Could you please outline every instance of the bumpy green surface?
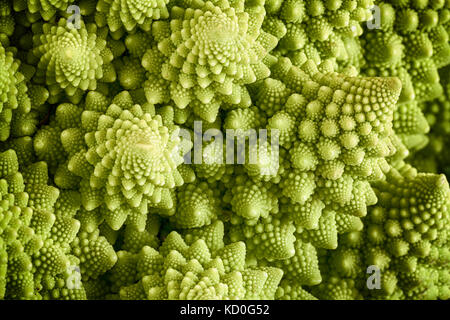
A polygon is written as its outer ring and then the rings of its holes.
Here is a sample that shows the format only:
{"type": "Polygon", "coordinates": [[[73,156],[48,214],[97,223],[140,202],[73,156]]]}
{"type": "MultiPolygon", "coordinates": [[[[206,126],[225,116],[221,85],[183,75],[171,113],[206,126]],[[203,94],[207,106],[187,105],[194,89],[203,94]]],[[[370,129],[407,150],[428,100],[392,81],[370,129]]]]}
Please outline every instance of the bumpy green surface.
{"type": "Polygon", "coordinates": [[[169,16],[168,10],[166,6],[169,0],[102,0],[97,3],[97,10],[96,21],[99,26],[102,26],[105,22],[113,33],[118,31],[123,26],[128,31],[133,31],[138,26],[146,31],[150,31],[152,20],[167,19],[169,16]]]}
{"type": "Polygon", "coordinates": [[[363,71],[369,75],[386,76],[398,76],[404,84],[400,101],[409,101],[413,99],[417,101],[429,101],[442,94],[442,87],[439,81],[438,69],[450,64],[449,28],[450,24],[450,3],[446,1],[388,1],[379,3],[381,19],[380,29],[372,29],[363,35],[363,47],[367,63],[363,71]]]}
{"type": "Polygon", "coordinates": [[[27,92],[26,79],[19,71],[20,61],[14,58],[13,51],[0,47],[0,134],[0,141],[5,141],[12,135],[16,136],[25,135],[29,135],[33,133],[35,129],[35,123],[29,114],[31,110],[31,102],[27,92]]]}
{"type": "Polygon", "coordinates": [[[56,14],[58,10],[66,10],[69,5],[75,1],[73,0],[12,0],[14,10],[17,11],[27,10],[30,14],[37,14],[47,21],[51,19],[56,14]]]}
{"type": "Polygon", "coordinates": [[[140,230],[144,229],[149,206],[164,209],[170,209],[174,206],[172,196],[172,189],[183,184],[183,178],[176,168],[183,160],[178,149],[181,140],[178,136],[178,127],[171,125],[170,129],[164,125],[160,115],[155,115],[153,106],[133,104],[132,96],[126,91],[119,93],[111,102],[102,94],[92,91],[86,98],[84,111],[75,105],[66,103],[58,106],[54,118],[35,135],[34,148],[38,158],[62,162],[55,171],[55,183],[62,188],[79,189],[83,208],[89,212],[98,210],[111,228],[118,231],[124,223],[135,225],[140,230]]]}
{"type": "Polygon", "coordinates": [[[281,299],[285,300],[362,299],[450,299],[449,251],[450,191],[445,174],[449,175],[450,93],[450,2],[446,0],[261,0],[17,0],[0,2],[0,299],[281,299]]]}
{"type": "Polygon", "coordinates": [[[245,85],[263,79],[269,75],[269,71],[263,60],[269,51],[277,45],[277,39],[260,29],[264,16],[264,10],[262,6],[245,7],[243,1],[230,2],[226,1],[216,3],[199,1],[184,7],[172,7],[172,18],[170,25],[167,21],[153,22],[152,34],[156,41],[155,46],[144,54],[142,65],[152,74],[144,86],[147,98],[152,103],[162,103],[172,99],[176,106],[183,109],[189,105],[198,116],[209,122],[214,122],[221,104],[249,106],[251,101],[245,85]]]}
{"type": "Polygon", "coordinates": [[[307,58],[317,61],[324,60],[330,60],[338,63],[344,69],[349,66],[360,68],[362,60],[358,38],[363,32],[362,23],[370,19],[370,8],[374,2],[370,0],[347,1],[335,0],[328,1],[316,0],[305,1],[293,0],[280,1],[272,0],[266,2],[267,17],[264,21],[263,28],[266,32],[270,33],[279,38],[279,45],[274,52],[274,54],[285,56],[290,58],[294,64],[299,65],[307,58]]]}
{"type": "Polygon", "coordinates": [[[187,233],[184,238],[175,232],[171,232],[164,241],[158,251],[148,246],[144,246],[136,255],[125,251],[119,251],[119,263],[110,271],[110,277],[114,282],[123,284],[119,291],[121,299],[175,299],[179,300],[232,299],[273,299],[276,290],[283,273],[280,269],[269,267],[245,267],[246,250],[244,242],[236,242],[224,245],[222,240],[223,234],[223,225],[219,221],[206,230],[195,230],[195,232],[204,231],[202,238],[196,239],[195,233],[187,233]],[[128,270],[133,270],[134,276],[129,275],[128,270]],[[139,279],[137,283],[132,284],[134,279],[139,279]]]}
{"type": "Polygon", "coordinates": [[[65,284],[72,274],[71,263],[76,263],[77,259],[70,251],[70,245],[74,240],[80,228],[80,222],[71,216],[58,189],[48,184],[47,165],[43,162],[38,162],[24,169],[23,174],[18,171],[19,167],[16,154],[12,149],[0,154],[1,180],[1,197],[2,201],[0,239],[2,252],[0,292],[1,298],[16,299],[37,299],[41,298],[60,299],[77,299],[85,297],[83,288],[72,287],[68,288],[65,284]]]}
{"type": "Polygon", "coordinates": [[[398,169],[392,168],[388,174],[386,181],[381,181],[374,184],[374,189],[379,199],[378,203],[371,208],[367,216],[363,219],[364,231],[345,235],[342,240],[343,244],[336,251],[329,254],[327,266],[329,270],[327,276],[352,279],[360,292],[372,298],[441,299],[449,299],[449,288],[447,279],[449,275],[448,229],[449,201],[450,190],[444,175],[420,173],[408,165],[404,165],[398,169]],[[379,290],[367,290],[366,281],[362,272],[365,265],[372,265],[377,267],[381,275],[379,290]]]}
{"type": "Polygon", "coordinates": [[[97,80],[101,79],[107,82],[111,82],[115,80],[114,70],[107,72],[107,65],[113,58],[112,52],[106,46],[106,40],[97,34],[97,26],[93,24],[85,25],[80,21],[80,29],[75,28],[64,19],[60,19],[58,24],[44,23],[39,30],[37,25],[36,32],[33,38],[33,48],[31,60],[37,60],[37,70],[35,76],[36,81],[47,85],[51,94],[56,95],[63,89],[68,96],[80,95],[82,90],[95,90],[97,87],[97,80]]]}

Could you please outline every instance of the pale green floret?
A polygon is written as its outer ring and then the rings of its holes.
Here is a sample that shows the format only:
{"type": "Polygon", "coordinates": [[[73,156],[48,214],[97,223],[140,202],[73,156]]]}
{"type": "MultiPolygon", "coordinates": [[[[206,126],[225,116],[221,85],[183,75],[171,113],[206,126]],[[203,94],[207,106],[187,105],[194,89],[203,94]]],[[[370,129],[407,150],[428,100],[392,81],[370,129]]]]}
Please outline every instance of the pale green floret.
{"type": "Polygon", "coordinates": [[[100,26],[107,24],[111,32],[114,33],[118,32],[122,28],[129,32],[135,30],[137,26],[141,28],[145,31],[150,31],[152,20],[166,19],[170,16],[166,6],[170,0],[101,0],[97,3],[96,10],[96,23],[100,26]]]}
{"type": "Polygon", "coordinates": [[[59,10],[65,11],[70,4],[74,2],[74,0],[13,0],[13,6],[14,10],[19,11],[23,10],[28,9],[30,13],[34,14],[38,14],[42,16],[46,21],[50,20],[59,10]]]}
{"type": "MultiPolygon", "coordinates": [[[[121,299],[151,299],[201,300],[244,299],[273,299],[279,282],[284,274],[280,269],[271,267],[260,267],[250,268],[245,266],[246,252],[246,245],[242,242],[234,242],[213,251],[203,239],[194,240],[188,245],[178,233],[172,231],[162,244],[159,251],[145,245],[138,254],[132,254],[122,251],[119,259],[127,259],[126,264],[137,272],[136,276],[140,281],[136,283],[127,277],[127,268],[123,267],[120,271],[118,265],[110,273],[114,275],[115,283],[123,283],[119,292],[121,299]]],[[[209,238],[209,234],[204,234],[205,239],[209,238]]],[[[209,232],[215,232],[213,227],[209,232]]],[[[220,223],[216,226],[220,228],[220,223]]]]}
{"type": "Polygon", "coordinates": [[[320,273],[316,249],[311,243],[305,243],[298,239],[295,243],[295,255],[288,259],[277,261],[271,264],[283,270],[285,275],[282,279],[290,282],[292,284],[298,285],[313,286],[319,284],[322,280],[320,273]]]}
{"type": "Polygon", "coordinates": [[[435,299],[448,297],[447,291],[448,281],[443,273],[448,262],[448,255],[439,253],[439,250],[448,250],[447,236],[448,230],[448,208],[450,192],[446,178],[442,175],[419,173],[410,166],[404,164],[390,170],[385,181],[374,182],[374,189],[379,199],[378,203],[370,209],[367,217],[363,218],[364,230],[345,235],[343,242],[337,250],[328,254],[329,271],[331,276],[353,281],[357,290],[366,298],[379,299],[398,299],[402,297],[409,299],[435,299]],[[360,273],[370,265],[374,265],[381,270],[381,290],[373,291],[367,290],[365,281],[360,278],[360,273]],[[443,278],[436,276],[441,271],[443,278]]]}
{"type": "Polygon", "coordinates": [[[231,197],[230,202],[233,212],[247,220],[247,223],[258,221],[260,217],[265,218],[270,214],[274,214],[278,212],[278,201],[275,195],[270,189],[268,185],[267,187],[261,182],[254,182],[246,176],[237,176],[233,182],[233,187],[231,190],[231,197]]]}
{"type": "MultiPolygon", "coordinates": [[[[0,197],[2,201],[2,208],[0,212],[0,254],[2,258],[0,265],[0,273],[4,280],[0,282],[0,297],[10,299],[86,299],[82,286],[76,288],[62,288],[58,281],[66,279],[72,271],[71,267],[75,257],[70,255],[70,245],[74,240],[80,227],[80,222],[62,208],[70,208],[65,202],[66,195],[60,194],[59,190],[47,184],[48,180],[47,165],[43,162],[38,162],[27,167],[20,174],[16,153],[12,150],[0,153],[0,169],[1,183],[0,197]]],[[[72,212],[76,213],[76,206],[72,212]]]]}
{"type": "MultiPolygon", "coordinates": [[[[87,147],[72,156],[68,163],[68,169],[73,173],[82,177],[81,192],[83,207],[89,211],[105,204],[110,211],[112,216],[105,218],[112,228],[116,230],[120,228],[127,218],[131,219],[130,223],[137,224],[139,230],[143,228],[141,219],[145,223],[147,207],[161,204],[168,209],[174,205],[171,199],[170,189],[183,184],[182,178],[176,168],[183,160],[176,149],[181,140],[177,135],[178,130],[176,126],[171,133],[163,124],[160,116],[147,113],[138,105],[129,105],[123,109],[115,104],[111,104],[104,115],[94,111],[86,110],[81,115],[82,125],[87,131],[84,137],[87,147]],[[130,210],[135,211],[130,217],[130,210]],[[89,127],[93,123],[92,132],[89,127]]],[[[70,133],[65,130],[61,136],[62,142],[70,137],[70,133]]]]}
{"type": "Polygon", "coordinates": [[[428,144],[429,140],[426,134],[430,131],[430,127],[418,103],[412,102],[399,105],[397,109],[394,113],[394,121],[393,119],[394,130],[408,149],[408,150],[412,151],[421,149],[428,144]]]}
{"type": "Polygon", "coordinates": [[[86,280],[93,278],[97,278],[113,267],[118,259],[116,252],[112,246],[105,237],[99,235],[99,231],[89,232],[81,230],[71,245],[71,249],[74,255],[79,259],[80,263],[79,267],[82,275],[86,280]]]}
{"type": "Polygon", "coordinates": [[[14,58],[13,51],[8,49],[6,51],[0,44],[0,141],[5,141],[11,136],[21,136],[33,134],[36,128],[36,122],[31,113],[31,103],[27,91],[26,79],[20,71],[19,73],[20,61],[14,58]]]}
{"type": "Polygon", "coordinates": [[[38,83],[44,83],[48,86],[51,96],[57,96],[62,90],[77,103],[80,99],[80,95],[86,90],[96,90],[98,81],[107,82],[113,82],[116,78],[114,70],[108,65],[113,59],[113,55],[110,49],[106,45],[106,34],[103,32],[99,32],[95,24],[85,24],[80,20],[80,29],[71,28],[65,19],[60,19],[58,24],[46,23],[39,28],[33,37],[33,57],[37,62],[37,69],[34,78],[38,83]]]}
{"type": "Polygon", "coordinates": [[[204,182],[199,183],[193,182],[195,183],[187,184],[177,190],[177,200],[175,214],[169,219],[176,228],[196,228],[208,225],[220,215],[220,208],[219,193],[210,185],[204,182]]]}
{"type": "Polygon", "coordinates": [[[398,3],[380,3],[381,27],[377,30],[367,30],[362,36],[362,46],[365,53],[364,57],[367,62],[363,69],[363,73],[373,76],[397,76],[403,81],[403,88],[400,98],[400,102],[429,101],[442,95],[442,85],[439,78],[438,69],[450,64],[450,51],[448,27],[450,5],[446,2],[440,2],[440,6],[435,6],[433,2],[424,1],[419,7],[409,5],[403,6],[398,3]]]}
{"type": "MultiPolygon", "coordinates": [[[[290,150],[294,167],[304,170],[308,169],[313,170],[326,179],[336,180],[345,174],[355,177],[371,177],[385,165],[383,158],[388,156],[391,148],[390,133],[392,129],[393,112],[401,87],[400,81],[394,77],[389,79],[349,77],[331,73],[327,74],[319,72],[311,61],[306,62],[301,69],[291,66],[289,60],[279,60],[277,68],[285,68],[282,75],[275,72],[276,76],[285,81],[292,90],[297,91],[309,98],[310,102],[299,104],[296,114],[298,142],[294,142],[294,148],[290,150]],[[320,89],[326,86],[332,94],[323,96],[320,89]],[[362,169],[370,162],[371,172],[367,172],[362,169]]],[[[288,109],[289,114],[294,114],[288,109]]]]}
{"type": "Polygon", "coordinates": [[[317,64],[324,60],[331,59],[343,69],[349,66],[359,68],[363,60],[361,56],[358,38],[364,31],[361,23],[370,20],[371,14],[369,8],[374,4],[372,0],[364,1],[324,1],[320,0],[314,1],[286,0],[281,1],[276,0],[272,1],[266,1],[265,6],[267,14],[263,24],[263,30],[275,36],[279,41],[279,46],[271,53],[290,58],[295,65],[299,66],[308,59],[313,59],[317,64]]]}
{"type": "Polygon", "coordinates": [[[169,22],[153,22],[152,31],[168,35],[156,40],[158,52],[153,48],[144,55],[142,64],[151,74],[145,86],[147,98],[151,103],[168,102],[170,97],[179,108],[191,107],[195,114],[209,122],[215,121],[221,104],[249,107],[251,101],[245,85],[266,78],[270,72],[262,60],[277,43],[276,38],[260,30],[264,15],[264,9],[260,7],[249,7],[244,9],[243,1],[207,2],[200,1],[172,9],[171,13],[175,18],[169,22]]]}
{"type": "Polygon", "coordinates": [[[233,241],[245,241],[247,247],[249,252],[253,258],[272,260],[280,260],[292,257],[295,253],[294,243],[296,239],[294,234],[295,230],[295,227],[292,222],[285,219],[279,215],[270,215],[266,218],[261,218],[256,224],[252,223],[250,225],[242,222],[238,219],[234,219],[236,224],[231,226],[229,233],[230,239],[233,241]]]}

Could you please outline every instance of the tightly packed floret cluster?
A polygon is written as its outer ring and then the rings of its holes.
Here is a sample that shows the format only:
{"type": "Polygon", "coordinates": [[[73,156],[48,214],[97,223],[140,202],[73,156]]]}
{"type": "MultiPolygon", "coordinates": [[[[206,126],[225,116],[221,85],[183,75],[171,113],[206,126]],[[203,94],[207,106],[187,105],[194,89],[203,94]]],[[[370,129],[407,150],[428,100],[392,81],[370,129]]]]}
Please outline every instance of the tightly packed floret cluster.
{"type": "Polygon", "coordinates": [[[380,28],[372,33],[368,33],[362,37],[362,44],[365,58],[367,62],[362,72],[370,75],[383,76],[398,76],[404,84],[401,96],[400,102],[415,100],[419,102],[432,100],[442,94],[442,86],[439,81],[438,69],[450,64],[449,28],[450,24],[450,4],[446,1],[411,1],[388,1],[379,3],[380,19],[380,28]]]}
{"type": "Polygon", "coordinates": [[[450,1],[444,0],[69,0],[0,0],[0,299],[119,299],[126,300],[263,299],[309,300],[320,299],[450,299],[449,249],[450,201],[449,175],[450,111],[450,1]]]}

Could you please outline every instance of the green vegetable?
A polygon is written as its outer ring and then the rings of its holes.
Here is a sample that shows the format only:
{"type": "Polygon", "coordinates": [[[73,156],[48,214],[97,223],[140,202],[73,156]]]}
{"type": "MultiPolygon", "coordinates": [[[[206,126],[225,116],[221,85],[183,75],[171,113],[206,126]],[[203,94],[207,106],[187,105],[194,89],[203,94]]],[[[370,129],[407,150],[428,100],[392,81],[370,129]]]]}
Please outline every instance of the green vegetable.
{"type": "Polygon", "coordinates": [[[449,251],[450,191],[448,183],[450,154],[445,147],[450,143],[450,109],[449,60],[450,1],[405,0],[384,2],[379,0],[97,0],[16,0],[0,2],[0,299],[283,299],[287,300],[360,299],[450,299],[449,251]]]}

